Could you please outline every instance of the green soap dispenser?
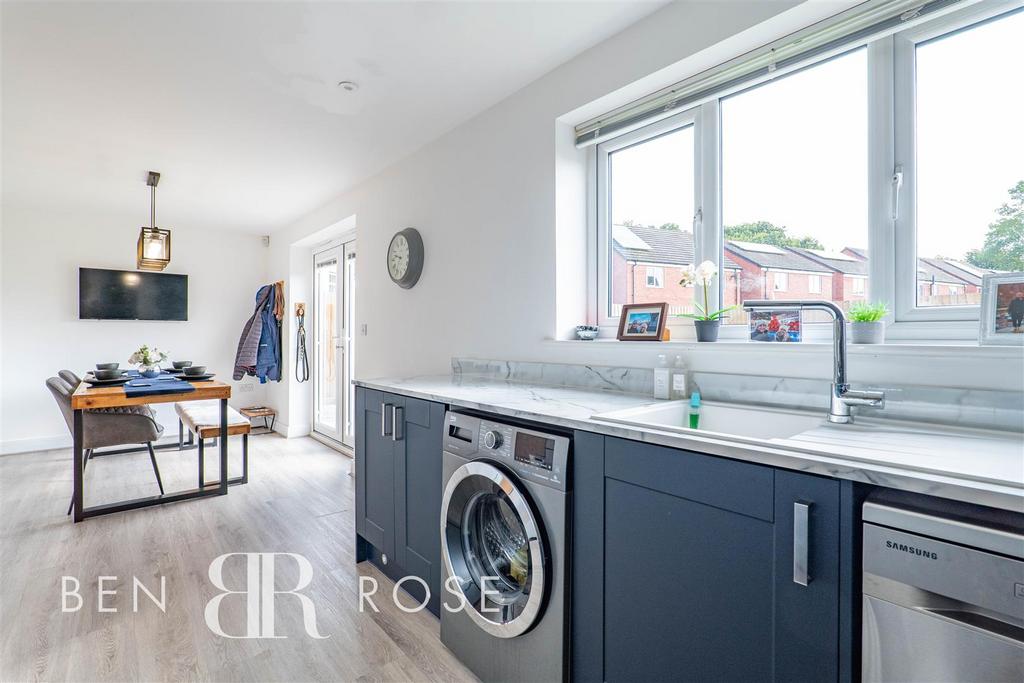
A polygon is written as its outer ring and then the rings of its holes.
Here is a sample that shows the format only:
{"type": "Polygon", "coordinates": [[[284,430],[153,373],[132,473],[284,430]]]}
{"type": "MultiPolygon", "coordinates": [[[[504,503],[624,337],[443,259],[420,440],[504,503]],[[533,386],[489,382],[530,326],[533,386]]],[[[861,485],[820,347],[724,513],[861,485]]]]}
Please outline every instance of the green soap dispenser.
{"type": "Polygon", "coordinates": [[[690,397],[690,404],[688,414],[689,428],[694,429],[698,429],[699,427],[701,402],[700,393],[698,392],[693,392],[690,397]]]}

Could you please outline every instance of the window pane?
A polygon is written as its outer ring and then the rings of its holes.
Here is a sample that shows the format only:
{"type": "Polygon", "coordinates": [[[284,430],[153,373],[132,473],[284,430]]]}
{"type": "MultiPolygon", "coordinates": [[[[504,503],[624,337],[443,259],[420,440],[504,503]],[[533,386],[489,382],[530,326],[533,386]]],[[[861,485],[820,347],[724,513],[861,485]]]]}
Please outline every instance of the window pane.
{"type": "MultiPolygon", "coordinates": [[[[867,51],[861,49],[721,100],[722,190],[725,259],[721,275],[724,305],[734,305],[745,299],[828,299],[847,309],[851,303],[865,299],[868,292],[855,282],[865,283],[868,272],[867,173],[867,51]]],[[[738,309],[727,322],[747,325],[747,315],[738,309]]],[[[804,312],[805,321],[827,321],[824,313],[804,312]]]]}
{"type": "Polygon", "coordinates": [[[693,289],[680,286],[681,268],[693,262],[694,246],[692,223],[694,208],[694,131],[691,125],[609,154],[609,182],[611,227],[609,238],[609,317],[617,318],[624,303],[669,302],[671,313],[692,312],[693,289]]]}
{"type": "Polygon", "coordinates": [[[917,304],[923,306],[979,304],[981,276],[993,270],[1024,271],[1024,131],[1021,124],[1024,113],[1024,91],[1011,75],[1024,63],[1024,12],[1016,13],[916,46],[917,219],[917,304]]]}

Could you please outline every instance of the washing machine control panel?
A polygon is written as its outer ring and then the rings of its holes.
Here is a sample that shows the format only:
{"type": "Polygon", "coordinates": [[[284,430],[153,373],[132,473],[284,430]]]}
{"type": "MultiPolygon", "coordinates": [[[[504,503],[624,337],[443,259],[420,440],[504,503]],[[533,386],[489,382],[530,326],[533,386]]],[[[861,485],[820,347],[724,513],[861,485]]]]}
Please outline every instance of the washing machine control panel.
{"type": "Polygon", "coordinates": [[[446,419],[445,450],[465,458],[486,458],[494,460],[514,471],[521,477],[561,489],[566,489],[570,443],[569,437],[525,428],[454,412],[449,412],[446,419]]]}

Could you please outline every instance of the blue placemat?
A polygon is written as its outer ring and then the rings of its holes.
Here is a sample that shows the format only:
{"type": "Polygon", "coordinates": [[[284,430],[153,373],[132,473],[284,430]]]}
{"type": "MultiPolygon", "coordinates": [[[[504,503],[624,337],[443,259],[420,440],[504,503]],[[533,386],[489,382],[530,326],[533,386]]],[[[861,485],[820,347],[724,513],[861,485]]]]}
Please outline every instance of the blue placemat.
{"type": "Polygon", "coordinates": [[[167,373],[163,373],[155,378],[140,377],[136,371],[129,371],[129,375],[133,377],[128,383],[124,385],[126,396],[133,397],[174,393],[184,393],[194,391],[195,387],[189,383],[167,373]]]}

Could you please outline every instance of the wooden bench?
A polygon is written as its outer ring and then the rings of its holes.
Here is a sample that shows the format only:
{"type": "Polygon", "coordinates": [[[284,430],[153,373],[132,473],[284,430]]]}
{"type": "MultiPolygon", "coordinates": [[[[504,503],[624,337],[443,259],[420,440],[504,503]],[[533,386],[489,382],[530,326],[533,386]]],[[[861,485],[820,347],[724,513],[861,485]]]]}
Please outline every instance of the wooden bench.
{"type": "MultiPolygon", "coordinates": [[[[189,446],[193,443],[193,434],[198,438],[199,487],[205,486],[204,449],[206,439],[216,439],[220,434],[220,418],[218,401],[195,401],[187,403],[175,403],[175,410],[179,419],[179,450],[185,448],[184,433],[186,428],[189,433],[189,446]]],[[[233,408],[228,407],[228,435],[242,435],[243,472],[240,477],[228,478],[228,485],[245,484],[248,480],[248,437],[251,431],[250,420],[233,408]]]]}

